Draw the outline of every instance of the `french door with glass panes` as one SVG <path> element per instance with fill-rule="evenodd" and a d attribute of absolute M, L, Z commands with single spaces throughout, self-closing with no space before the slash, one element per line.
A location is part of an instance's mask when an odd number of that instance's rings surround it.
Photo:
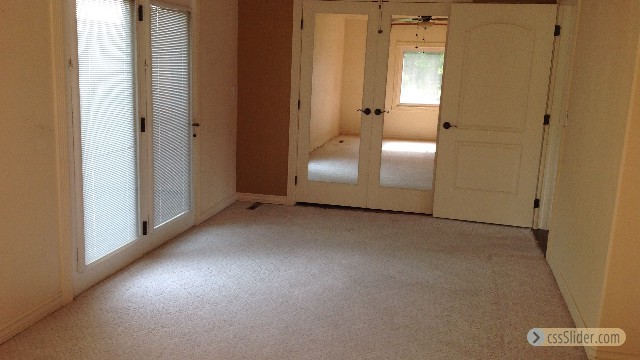
<path fill-rule="evenodd" d="M 449 4 L 418 4 L 384 3 L 380 8 L 379 3 L 330 1 L 304 1 L 303 10 L 296 201 L 423 213 L 432 212 L 435 150 L 449 8 Z M 433 16 L 433 21 L 426 21 L 425 15 Z"/>
<path fill-rule="evenodd" d="M 69 70 L 73 91 L 73 118 L 75 133 L 76 175 L 78 216 L 77 269 L 73 289 L 79 293 L 138 257 L 193 225 L 194 221 L 193 200 L 192 156 L 193 140 L 191 113 L 191 11 L 179 3 L 119 0 L 70 0 L 69 10 L 73 48 L 70 52 Z"/>

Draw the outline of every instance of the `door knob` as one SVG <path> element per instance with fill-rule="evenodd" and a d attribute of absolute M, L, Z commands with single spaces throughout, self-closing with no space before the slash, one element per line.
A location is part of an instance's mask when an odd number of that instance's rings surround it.
<path fill-rule="evenodd" d="M 367 108 L 363 109 L 359 109 L 356 111 L 359 111 L 365 114 L 366 115 L 370 115 L 371 113 L 371 109 Z"/>
<path fill-rule="evenodd" d="M 457 127 L 457 126 L 450 124 L 452 123 L 446 122 L 443 124 L 443 128 L 445 129 L 449 129 L 453 127 Z"/>
<path fill-rule="evenodd" d="M 384 113 L 388 113 L 390 111 L 385 111 L 380 109 L 376 109 L 374 112 L 374 114 L 378 116 Z"/>

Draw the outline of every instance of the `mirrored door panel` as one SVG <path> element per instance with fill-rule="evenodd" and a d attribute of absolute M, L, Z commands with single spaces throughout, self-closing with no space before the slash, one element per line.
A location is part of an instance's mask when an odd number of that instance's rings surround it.
<path fill-rule="evenodd" d="M 368 111 L 363 108 L 364 75 L 368 19 L 368 15 L 324 13 L 316 13 L 315 18 L 310 126 L 309 131 L 309 145 L 308 180 L 349 184 L 358 184 L 361 137 L 361 117 Z"/>
<path fill-rule="evenodd" d="M 366 206 L 366 189 L 368 184 L 372 110 L 373 104 L 373 82 L 375 75 L 378 16 L 378 7 L 374 3 L 348 2 L 304 1 L 303 6 L 303 21 L 301 62 L 298 160 L 296 198 L 301 201 L 357 206 Z"/>
<path fill-rule="evenodd" d="M 300 78 L 300 101 L 296 201 L 424 213 L 432 211 L 434 169 L 439 109 L 450 3 L 386 3 L 306 0 L 303 4 L 303 21 Z"/>
<path fill-rule="evenodd" d="M 392 14 L 391 18 L 386 79 L 387 78 L 384 121 L 381 146 L 379 183 L 380 187 L 422 190 L 432 190 L 436 144 L 436 140 L 442 84 L 448 18 L 445 16 L 423 15 L 417 14 Z"/>
<path fill-rule="evenodd" d="M 450 4 L 384 3 L 382 13 L 381 29 L 383 34 L 378 43 L 377 80 L 375 94 L 376 107 L 374 114 L 378 113 L 372 124 L 371 162 L 368 195 L 368 206 L 372 208 L 421 213 L 432 213 L 433 185 L 440 104 Z"/>

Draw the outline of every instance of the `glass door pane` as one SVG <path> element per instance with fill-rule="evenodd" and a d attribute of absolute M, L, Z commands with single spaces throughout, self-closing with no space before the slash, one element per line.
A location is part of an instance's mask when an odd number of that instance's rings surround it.
<path fill-rule="evenodd" d="M 154 209 L 154 227 L 158 227 L 191 210 L 191 127 L 190 98 L 191 94 L 189 12 L 163 8 L 152 4 L 151 9 L 152 98 L 153 143 Z"/>
<path fill-rule="evenodd" d="M 358 184 L 361 140 L 361 124 L 363 104 L 365 67 L 368 29 L 368 16 L 356 14 L 316 13 L 315 17 L 311 106 L 311 112 L 309 128 L 309 143 L 308 180 L 313 181 L 352 184 Z"/>
<path fill-rule="evenodd" d="M 120 0 L 77 0 L 78 59 L 80 108 L 80 128 L 84 223 L 84 265 L 90 264 L 137 239 L 139 226 L 138 212 L 137 139 L 136 134 L 134 50 L 132 2 Z"/>
<path fill-rule="evenodd" d="M 436 142 L 447 30 L 447 17 L 416 15 L 392 15 L 390 39 L 388 53 L 387 84 L 385 100 L 385 109 L 389 112 L 385 114 L 382 136 L 379 183 L 380 187 L 420 190 L 432 190 Z"/>

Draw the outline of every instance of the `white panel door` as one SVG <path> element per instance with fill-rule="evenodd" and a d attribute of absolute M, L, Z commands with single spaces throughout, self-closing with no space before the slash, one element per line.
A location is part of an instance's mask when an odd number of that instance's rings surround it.
<path fill-rule="evenodd" d="M 550 5 L 452 4 L 445 66 L 435 182 L 434 215 L 438 217 L 528 227 L 532 226 L 534 201 L 537 182 L 552 55 L 557 7 Z"/>

